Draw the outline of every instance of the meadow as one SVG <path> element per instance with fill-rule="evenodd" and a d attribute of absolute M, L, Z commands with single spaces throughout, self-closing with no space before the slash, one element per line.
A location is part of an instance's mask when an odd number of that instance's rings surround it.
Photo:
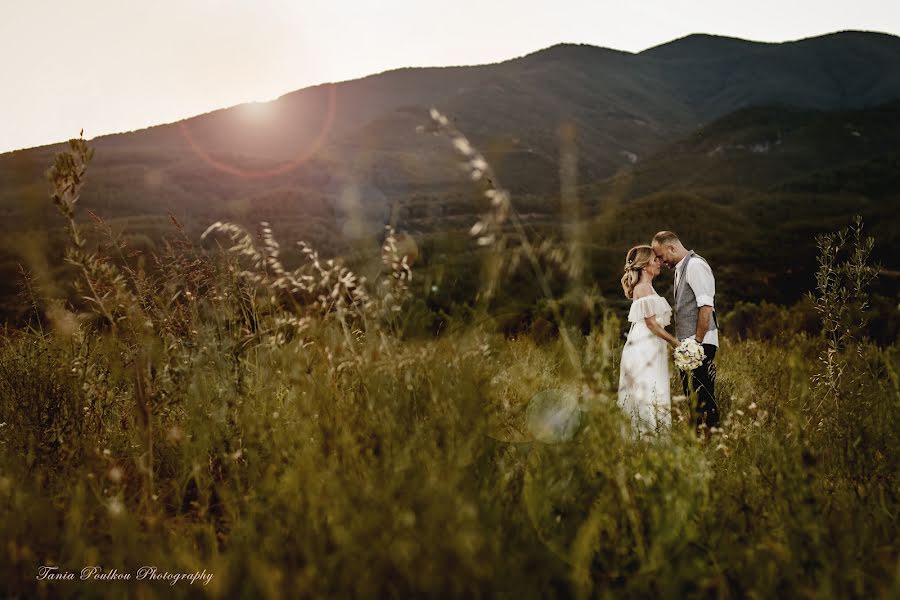
<path fill-rule="evenodd" d="M 867 338 L 867 291 L 877 274 L 862 223 L 818 239 L 816 286 L 807 301 L 818 322 L 814 330 L 779 312 L 783 326 L 763 340 L 725 336 L 718 361 L 718 391 L 724 427 L 698 436 L 690 425 L 690 401 L 678 398 L 673 430 L 649 440 L 635 439 L 615 401 L 624 314 L 620 304 L 584 286 L 577 245 L 539 240 L 521 225 L 509 193 L 493 183 L 485 196 L 485 211 L 472 228 L 471 247 L 483 249 L 478 301 L 461 315 L 442 312 L 439 331 L 417 284 L 422 279 L 402 238 L 388 228 L 379 256 L 351 264 L 300 243 L 293 266 L 284 266 L 281 247 L 266 223 L 253 233 L 228 223 L 214 223 L 201 238 L 174 232 L 155 255 L 137 254 L 100 220 L 88 228 L 77 204 L 93 151 L 76 139 L 48 173 L 67 237 L 66 264 L 54 289 L 37 277 L 24 291 L 34 317 L 27 327 L 6 330 L 0 342 L 0 579 L 5 597 L 412 597 L 863 597 L 890 598 L 900 594 L 897 466 L 900 347 Z M 522 331 L 506 328 L 490 301 L 522 266 L 542 295 L 544 315 Z M 166 573 L 211 573 L 209 580 L 120 580 L 79 574 L 83 566 L 134 574 L 145 564 Z M 541 409 L 568 410 L 569 436 L 541 426 Z M 473 174 L 491 175 L 484 158 L 451 135 Z M 38 580 L 41 565 L 75 573 L 73 580 Z M 47 290 L 73 288 L 77 303 L 54 300 Z M 759 317 L 744 305 L 742 319 Z"/>

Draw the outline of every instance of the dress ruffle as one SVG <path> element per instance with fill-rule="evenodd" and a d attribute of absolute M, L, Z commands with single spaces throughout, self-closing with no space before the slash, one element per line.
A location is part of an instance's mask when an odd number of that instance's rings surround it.
<path fill-rule="evenodd" d="M 664 326 L 668 325 L 671 320 L 672 309 L 667 300 L 659 295 L 653 294 L 634 300 L 630 309 L 628 317 L 628 322 L 642 322 L 647 318 L 655 315 L 659 323 Z"/>

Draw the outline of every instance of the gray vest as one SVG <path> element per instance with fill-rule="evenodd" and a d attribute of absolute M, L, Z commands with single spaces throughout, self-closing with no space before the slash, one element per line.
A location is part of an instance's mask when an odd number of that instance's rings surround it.
<path fill-rule="evenodd" d="M 692 251 L 685 257 L 677 288 L 674 290 L 675 302 L 674 316 L 675 320 L 675 335 L 680 341 L 696 334 L 699 311 L 696 302 L 696 297 L 691 287 L 687 282 L 686 274 L 689 261 L 695 258 L 708 262 L 702 257 Z M 711 322 L 708 330 L 717 330 L 717 322 L 715 311 L 713 311 Z M 702 343 L 702 339 L 697 341 Z"/>

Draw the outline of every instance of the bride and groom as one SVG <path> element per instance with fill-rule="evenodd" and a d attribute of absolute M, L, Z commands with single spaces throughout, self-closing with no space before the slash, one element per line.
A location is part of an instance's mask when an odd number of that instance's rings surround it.
<path fill-rule="evenodd" d="M 696 397 L 696 425 L 711 427 L 719 425 L 718 408 L 714 398 L 715 366 L 713 362 L 718 346 L 718 330 L 714 307 L 715 281 L 710 266 L 702 257 L 686 249 L 675 233 L 663 230 L 655 235 L 650 245 L 635 246 L 628 252 L 621 281 L 624 293 L 632 302 L 628 318 L 632 324 L 621 357 L 618 403 L 631 418 L 634 428 L 642 434 L 665 430 L 671 426 L 671 410 L 668 345 L 677 348 L 691 338 L 702 344 L 704 356 L 701 364 L 692 370 L 680 371 L 684 393 L 693 401 Z M 660 273 L 663 263 L 675 272 L 674 297 L 674 336 L 666 330 L 673 316 L 673 307 L 653 289 L 653 280 Z"/>

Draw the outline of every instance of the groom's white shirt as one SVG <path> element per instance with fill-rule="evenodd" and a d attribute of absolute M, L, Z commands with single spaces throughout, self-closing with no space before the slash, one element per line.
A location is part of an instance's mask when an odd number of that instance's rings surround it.
<path fill-rule="evenodd" d="M 704 306 L 714 307 L 715 282 L 710 266 L 703 260 L 692 260 L 687 263 L 686 283 L 690 285 L 696 298 L 698 308 Z M 708 330 L 701 343 L 719 346 L 718 329 Z M 677 290 L 685 265 L 685 257 L 675 265 L 675 289 Z M 694 334 L 689 338 L 695 338 Z"/>

